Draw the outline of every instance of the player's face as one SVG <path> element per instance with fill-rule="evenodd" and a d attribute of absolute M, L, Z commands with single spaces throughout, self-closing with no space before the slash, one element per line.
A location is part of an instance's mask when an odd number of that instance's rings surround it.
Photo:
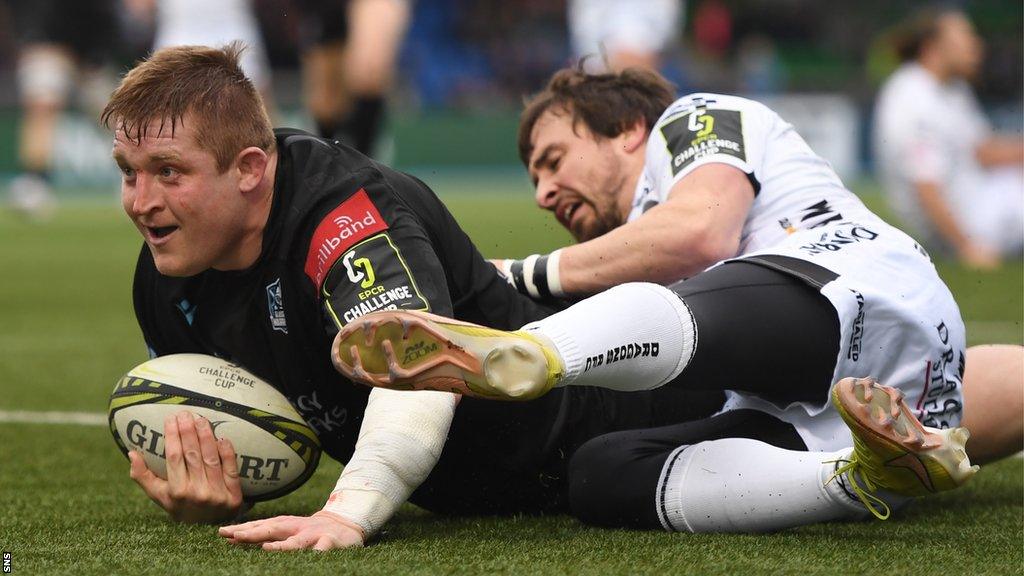
<path fill-rule="evenodd" d="M 153 255 L 157 269 L 167 276 L 191 276 L 211 268 L 226 270 L 245 268 L 248 264 L 242 261 L 242 240 L 254 233 L 245 226 L 246 207 L 238 187 L 237 170 L 232 167 L 221 173 L 213 155 L 198 147 L 189 116 L 177 126 L 172 137 L 165 128 L 161 133 L 158 122 L 150 126 L 149 135 L 134 143 L 120 130 L 115 135 L 113 155 L 122 173 L 122 206 L 143 236 Z"/>
<path fill-rule="evenodd" d="M 538 118 L 531 133 L 532 152 L 527 169 L 536 188 L 535 198 L 538 206 L 553 212 L 557 220 L 570 231 L 577 240 L 585 241 L 606 233 L 623 223 L 632 197 L 628 184 L 632 180 L 614 139 L 596 138 L 581 121 L 573 126 L 571 114 L 561 109 L 549 109 Z"/>
<path fill-rule="evenodd" d="M 982 42 L 969 19 L 963 13 L 951 13 L 942 17 L 939 23 L 938 46 L 953 76 L 970 79 L 976 76 L 981 66 L 984 51 Z"/>

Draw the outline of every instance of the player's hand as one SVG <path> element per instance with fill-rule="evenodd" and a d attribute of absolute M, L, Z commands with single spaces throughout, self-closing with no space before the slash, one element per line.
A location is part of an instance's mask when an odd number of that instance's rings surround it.
<path fill-rule="evenodd" d="M 147 495 L 167 512 L 174 520 L 187 523 L 213 523 L 226 521 L 238 517 L 244 506 L 234 448 L 228 439 L 216 439 L 208 419 L 196 417 L 185 411 L 165 418 L 165 453 L 167 464 L 167 480 L 160 478 L 147 467 L 141 453 L 134 451 L 129 452 L 131 478 L 140 485 Z"/>
<path fill-rule="evenodd" d="M 1001 264 L 1001 259 L 998 252 L 986 246 L 978 244 L 970 244 L 960 250 L 959 256 L 962 262 L 969 267 L 978 270 L 993 270 L 999 268 Z"/>
<path fill-rule="evenodd" d="M 312 549 L 320 551 L 364 546 L 364 531 L 357 525 L 331 512 L 320 511 L 308 517 L 296 516 L 281 516 L 219 528 L 219 535 L 227 539 L 234 544 L 260 544 L 262 549 L 270 551 L 286 551 L 306 549 Z"/>

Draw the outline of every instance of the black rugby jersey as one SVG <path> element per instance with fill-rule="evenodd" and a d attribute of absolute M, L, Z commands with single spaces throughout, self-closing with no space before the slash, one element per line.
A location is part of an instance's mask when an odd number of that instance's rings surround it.
<path fill-rule="evenodd" d="M 272 207 L 258 260 L 248 270 L 227 272 L 212 270 L 187 278 L 166 277 L 157 272 L 149 248 L 143 243 L 135 274 L 134 306 L 145 341 L 155 356 L 189 352 L 215 355 L 245 367 L 281 391 L 317 433 L 326 453 L 344 463 L 352 456 L 370 388 L 350 382 L 333 369 L 329 350 L 338 328 L 365 313 L 390 307 L 418 309 L 503 329 L 513 329 L 551 313 L 510 287 L 481 255 L 432 191 L 423 182 L 373 161 L 351 149 L 296 130 L 276 130 L 279 155 Z M 603 389 L 570 387 L 529 402 L 498 402 L 463 397 L 458 405 L 441 458 L 426 481 L 414 493 L 409 501 L 437 512 L 472 514 L 565 511 L 568 458 L 582 442 L 605 432 L 673 423 L 704 415 L 682 391 L 665 387 L 651 393 L 621 393 Z"/>

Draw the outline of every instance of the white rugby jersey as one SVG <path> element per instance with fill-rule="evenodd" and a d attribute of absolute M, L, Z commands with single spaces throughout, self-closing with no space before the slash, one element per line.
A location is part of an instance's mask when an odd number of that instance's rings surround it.
<path fill-rule="evenodd" d="M 707 93 L 696 93 L 681 98 L 672 104 L 659 119 L 648 138 L 644 170 L 638 183 L 629 220 L 637 218 L 648 209 L 666 200 L 674 185 L 699 166 L 717 162 L 735 166 L 747 174 L 753 184 L 756 196 L 742 230 L 738 256 L 775 245 L 796 231 L 845 221 L 866 223 L 879 221 L 854 194 L 846 189 L 828 162 L 816 155 L 790 125 L 763 104 L 740 97 Z"/>
<path fill-rule="evenodd" d="M 886 189 L 899 216 L 920 232 L 931 232 L 930 224 L 923 215 L 913 185 L 920 182 L 930 182 L 942 185 L 943 194 L 953 212 L 962 218 L 968 217 L 986 197 L 984 170 L 975 159 L 975 148 L 991 134 L 991 129 L 970 87 L 963 81 L 940 82 L 936 77 L 915 62 L 904 65 L 892 74 L 880 90 L 875 113 L 874 142 L 876 161 Z M 981 221 L 980 228 L 988 225 Z"/>
<path fill-rule="evenodd" d="M 836 273 L 835 279 L 821 281 L 820 291 L 835 307 L 840 324 L 840 347 L 832 382 L 845 377 L 872 377 L 902 390 L 921 421 L 933 427 L 955 426 L 960 420 L 962 403 L 961 387 L 965 340 L 964 327 L 957 306 L 926 255 L 912 238 L 883 222 L 846 189 L 828 163 L 813 152 L 792 126 L 764 105 L 743 98 L 705 93 L 680 98 L 661 116 L 648 140 L 644 171 L 636 191 L 630 220 L 667 198 L 675 184 L 699 166 L 714 162 L 729 164 L 748 174 L 756 195 L 741 232 L 740 256 L 775 254 L 811 262 Z M 826 401 L 782 404 L 753 393 L 730 390 L 723 410 L 756 409 L 773 415 L 794 425 L 810 451 L 828 451 L 850 446 L 853 438 L 836 410 Z"/>

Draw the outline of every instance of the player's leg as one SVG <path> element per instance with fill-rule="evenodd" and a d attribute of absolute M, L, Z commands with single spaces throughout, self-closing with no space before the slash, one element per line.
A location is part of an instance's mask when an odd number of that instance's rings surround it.
<path fill-rule="evenodd" d="M 302 56 L 303 91 L 306 106 L 313 119 L 318 134 L 329 139 L 334 137 L 349 106 L 346 90 L 341 72 L 344 50 L 343 43 L 332 41 L 313 45 L 306 49 Z"/>
<path fill-rule="evenodd" d="M 967 447 L 972 461 L 981 464 L 997 460 L 1024 450 L 1024 347 L 1012 345 L 979 345 L 967 349 L 966 369 L 963 380 L 964 410 L 962 425 L 971 431 L 971 439 Z"/>
<path fill-rule="evenodd" d="M 300 6 L 301 57 L 304 99 L 306 107 L 313 119 L 318 135 L 327 138 L 334 138 L 350 109 L 350 96 L 344 79 L 345 51 L 348 25 L 347 20 L 347 0 L 300 0 Z"/>
<path fill-rule="evenodd" d="M 339 127 L 338 137 L 348 140 L 351 145 L 365 154 L 373 154 L 376 141 L 385 119 L 386 97 L 392 86 L 400 48 L 408 26 L 411 12 L 410 0 L 350 0 L 348 15 L 349 26 L 344 68 L 346 83 L 352 99 L 351 108 Z"/>
<path fill-rule="evenodd" d="M 59 44 L 49 43 L 36 43 L 24 47 L 18 61 L 18 76 L 22 105 L 22 118 L 19 134 L 18 149 L 21 174 L 13 180 L 10 186 L 10 202 L 14 208 L 36 217 L 45 218 L 53 211 L 56 204 L 49 185 L 52 153 L 58 117 L 66 103 L 75 68 L 73 57 L 68 50 Z"/>
<path fill-rule="evenodd" d="M 648 390 L 668 383 L 695 389 L 728 389 L 778 393 L 779 399 L 825 402 L 832 380 L 838 346 L 838 315 L 825 298 L 797 277 L 749 262 L 730 262 L 669 288 L 643 282 L 618 286 L 515 332 L 502 332 L 417 313 L 391 312 L 368 315 L 339 333 L 336 364 L 345 375 L 380 386 L 454 389 L 466 394 L 501 399 L 535 398 L 555 385 L 586 385 L 625 391 Z"/>
<path fill-rule="evenodd" d="M 18 29 L 25 41 L 18 60 L 18 81 L 23 113 L 19 136 L 19 158 L 21 174 L 11 182 L 10 192 L 12 204 L 32 216 L 44 218 L 53 212 L 57 201 L 50 190 L 49 181 L 59 116 L 66 105 L 73 89 L 86 104 L 97 91 L 90 90 L 98 84 L 89 81 L 99 76 L 81 74 L 84 70 L 96 69 L 108 59 L 119 38 L 116 0 L 82 0 L 70 3 L 53 0 L 37 0 L 16 5 L 16 14 L 20 14 Z M 100 97 L 105 102 L 115 82 L 109 82 Z"/>
<path fill-rule="evenodd" d="M 655 529 L 664 526 L 665 507 L 658 502 L 664 483 L 663 472 L 670 457 L 682 447 L 729 438 L 757 440 L 778 449 L 804 452 L 807 448 L 793 426 L 762 412 L 751 410 L 738 410 L 724 413 L 705 419 L 654 428 L 624 431 L 601 435 L 582 445 L 571 457 L 569 469 L 569 503 L 572 514 L 584 522 L 601 526 Z"/>
<path fill-rule="evenodd" d="M 695 341 L 693 319 L 682 300 L 671 290 L 653 283 L 622 284 L 515 332 L 501 331 L 420 312 L 392 311 L 368 314 L 345 326 L 337 335 L 331 355 L 337 369 L 350 378 L 371 385 L 403 389 L 440 389 L 491 399 L 526 400 L 538 397 L 557 385 L 579 384 L 622 390 L 643 390 L 655 388 L 675 377 L 692 355 Z"/>
<path fill-rule="evenodd" d="M 591 440 L 576 452 L 570 466 L 570 506 L 575 515 L 586 522 L 608 526 L 625 526 L 695 532 L 765 532 L 825 521 L 865 518 L 869 510 L 880 518 L 887 518 L 891 509 L 906 502 L 907 498 L 958 487 L 975 473 L 962 449 L 966 436 L 961 429 L 940 431 L 921 427 L 897 391 L 867 380 L 847 379 L 837 384 L 834 402 L 852 432 L 857 447 L 833 452 L 808 452 L 795 427 L 772 416 L 748 409 L 726 412 L 708 419 L 660 428 L 608 434 Z"/>

